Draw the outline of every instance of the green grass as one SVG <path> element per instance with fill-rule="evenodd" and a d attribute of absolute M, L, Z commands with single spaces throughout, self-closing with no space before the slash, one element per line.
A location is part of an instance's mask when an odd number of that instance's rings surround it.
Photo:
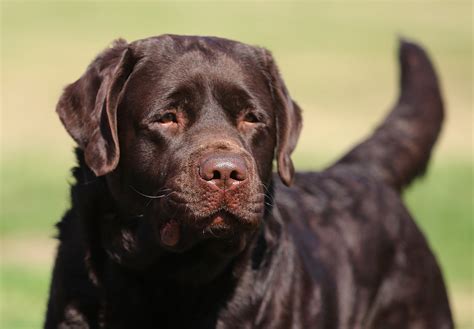
<path fill-rule="evenodd" d="M 44 312 L 46 308 L 47 295 L 49 287 L 50 269 L 43 266 L 39 267 L 4 266 L 1 275 L 1 287 L 2 301 L 0 305 L 1 327 L 7 329 L 40 328 L 44 318 Z"/>
<path fill-rule="evenodd" d="M 2 205 L 0 212 L 2 220 L 0 224 L 0 235 L 5 235 L 23 233 L 43 233 L 52 232 L 53 223 L 58 221 L 69 202 L 69 183 L 70 171 L 64 162 L 56 163 L 53 156 L 28 153 L 23 156 L 17 156 L 2 163 L 1 172 L 2 183 L 1 194 Z"/>
<path fill-rule="evenodd" d="M 448 163 L 435 164 L 426 177 L 416 182 L 406 195 L 406 200 L 409 208 L 427 237 L 431 245 L 441 262 L 447 281 L 453 284 L 472 284 L 473 274 L 473 265 L 469 255 L 472 256 L 473 230 L 473 220 L 472 203 L 473 197 L 472 178 L 473 163 Z"/>
<path fill-rule="evenodd" d="M 397 94 L 396 38 L 400 34 L 422 42 L 430 52 L 440 75 L 447 108 L 447 121 L 428 175 L 414 184 L 406 193 L 406 202 L 440 261 L 451 292 L 451 299 L 460 328 L 473 328 L 473 238 L 472 77 L 472 5 L 471 1 L 301 2 L 195 2 L 165 3 L 104 1 L 100 2 L 84 2 L 2 1 L 1 5 L 1 101 L 0 238 L 1 245 L 0 328 L 37 328 L 41 326 L 49 282 L 51 264 L 54 253 L 54 227 L 69 203 L 70 168 L 73 164 L 72 144 L 53 110 L 62 88 L 80 76 L 92 58 L 118 36 L 131 40 L 163 33 L 217 35 L 267 47 L 273 52 L 289 89 L 304 111 L 304 128 L 294 158 L 298 169 L 321 169 L 359 140 L 382 118 Z"/>

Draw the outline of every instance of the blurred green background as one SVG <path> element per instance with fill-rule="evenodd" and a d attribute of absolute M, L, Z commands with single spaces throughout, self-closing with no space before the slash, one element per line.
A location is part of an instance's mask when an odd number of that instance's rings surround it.
<path fill-rule="evenodd" d="M 0 328 L 39 328 L 42 322 L 55 246 L 55 224 L 69 204 L 68 190 L 71 179 L 69 170 L 74 164 L 72 153 L 73 144 L 54 113 L 55 104 L 64 85 L 78 78 L 95 55 L 117 37 L 133 40 L 163 33 L 216 35 L 266 47 L 273 52 L 292 95 L 304 109 L 305 126 L 294 158 L 298 169 L 321 169 L 366 135 L 385 114 L 398 94 L 396 56 L 397 36 L 402 35 L 421 42 L 430 52 L 441 77 L 448 112 L 445 126 L 427 177 L 416 182 L 406 194 L 407 203 L 425 233 L 443 268 L 458 328 L 473 328 L 474 299 L 473 282 L 473 248 L 472 67 L 472 1 L 423 1 L 411 2 L 395 1 L 389 2 L 247 2 L 185 2 L 159 4 L 144 2 L 46 2 L 2 1 L 1 6 L 1 224 L 0 228 L 1 256 Z"/>

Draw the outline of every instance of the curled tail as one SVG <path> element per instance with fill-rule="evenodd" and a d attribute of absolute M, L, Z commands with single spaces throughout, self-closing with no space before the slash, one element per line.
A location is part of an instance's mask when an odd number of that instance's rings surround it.
<path fill-rule="evenodd" d="M 371 136 L 355 147 L 334 165 L 345 164 L 357 166 L 382 180 L 399 191 L 405 187 L 415 178 L 424 174 L 434 145 L 440 132 L 444 114 L 442 98 L 435 71 L 426 52 L 416 44 L 401 39 L 399 49 L 399 59 L 401 71 L 400 84 L 400 95 L 397 103 L 387 117 Z"/>

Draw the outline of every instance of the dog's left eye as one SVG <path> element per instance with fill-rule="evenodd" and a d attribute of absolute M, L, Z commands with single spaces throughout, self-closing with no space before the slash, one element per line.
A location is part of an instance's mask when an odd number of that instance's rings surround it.
<path fill-rule="evenodd" d="M 177 116 L 175 113 L 171 112 L 167 112 L 158 118 L 157 122 L 161 124 L 166 124 L 177 123 Z"/>
<path fill-rule="evenodd" d="M 253 112 L 249 112 L 244 116 L 243 121 L 250 123 L 256 123 L 260 122 L 260 121 L 256 114 L 252 113 Z"/>

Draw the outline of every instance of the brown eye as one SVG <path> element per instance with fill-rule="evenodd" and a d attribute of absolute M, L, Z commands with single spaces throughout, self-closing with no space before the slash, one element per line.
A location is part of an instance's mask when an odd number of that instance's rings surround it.
<path fill-rule="evenodd" d="M 171 112 L 168 112 L 166 113 L 160 117 L 157 121 L 162 124 L 166 124 L 177 123 L 177 117 L 175 113 Z"/>
<path fill-rule="evenodd" d="M 252 123 L 256 123 L 260 122 L 260 121 L 257 116 L 254 113 L 250 112 L 246 114 L 243 119 L 246 122 Z"/>

